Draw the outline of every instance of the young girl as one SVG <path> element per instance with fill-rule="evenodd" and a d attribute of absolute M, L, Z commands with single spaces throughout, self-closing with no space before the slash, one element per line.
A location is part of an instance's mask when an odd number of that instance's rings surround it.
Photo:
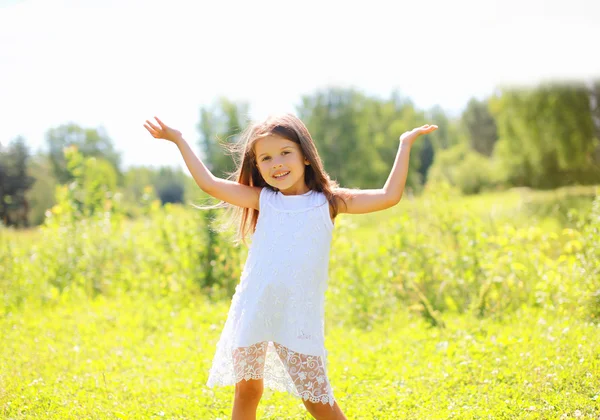
<path fill-rule="evenodd" d="M 324 346 L 324 297 L 327 286 L 328 260 L 335 217 L 340 213 L 367 213 L 386 209 L 400 202 L 406 180 L 411 146 L 418 137 L 438 128 L 434 125 L 425 125 L 403 134 L 391 173 L 383 189 L 351 190 L 338 188 L 325 171 L 310 134 L 304 124 L 294 115 L 271 116 L 264 122 L 250 124 L 242 134 L 239 144 L 238 168 L 231 179 L 222 179 L 214 176 L 195 155 L 179 131 L 169 127 L 156 117 L 157 125 L 147 120 L 144 126 L 154 138 L 168 139 L 178 147 L 195 181 L 202 190 L 237 209 L 240 220 L 238 236 L 242 241 L 250 233 L 252 240 L 240 281 L 233 296 L 228 316 L 217 346 L 207 385 L 235 385 L 232 419 L 254 419 L 264 387 L 287 392 L 301 398 L 308 411 L 317 419 L 346 419 L 334 397 L 327 373 L 327 352 Z"/>

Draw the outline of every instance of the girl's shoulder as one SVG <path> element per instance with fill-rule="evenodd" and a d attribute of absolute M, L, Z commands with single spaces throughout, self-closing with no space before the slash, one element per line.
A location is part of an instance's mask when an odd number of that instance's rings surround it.
<path fill-rule="evenodd" d="M 264 206 L 271 196 L 273 196 L 275 192 L 269 188 L 267 187 L 262 187 L 259 194 L 259 211 L 263 209 L 265 207 Z"/>

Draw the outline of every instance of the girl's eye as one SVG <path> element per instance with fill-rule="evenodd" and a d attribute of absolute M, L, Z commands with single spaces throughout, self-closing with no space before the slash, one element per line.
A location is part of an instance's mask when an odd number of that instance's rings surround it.
<path fill-rule="evenodd" d="M 282 155 L 286 155 L 292 153 L 289 151 L 284 151 L 283 150 Z M 271 157 L 268 156 L 266 156 L 262 158 L 261 161 L 265 161 Z"/>

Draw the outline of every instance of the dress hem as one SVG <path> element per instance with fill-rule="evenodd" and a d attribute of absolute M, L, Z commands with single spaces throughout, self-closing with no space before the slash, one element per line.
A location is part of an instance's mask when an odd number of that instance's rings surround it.
<path fill-rule="evenodd" d="M 293 397 L 303 400 L 309 400 L 314 403 L 321 403 L 333 406 L 335 402 L 335 397 L 332 395 L 326 395 L 319 397 L 314 397 L 310 396 L 310 392 L 304 392 L 301 394 L 282 387 L 273 386 L 270 382 L 264 381 L 262 386 L 276 392 L 286 393 Z M 265 380 L 264 375 L 250 375 L 250 378 L 243 377 L 236 381 L 208 381 L 205 385 L 209 388 L 233 386 L 242 381 L 243 380 L 247 381 L 251 379 L 257 380 L 261 379 Z"/>

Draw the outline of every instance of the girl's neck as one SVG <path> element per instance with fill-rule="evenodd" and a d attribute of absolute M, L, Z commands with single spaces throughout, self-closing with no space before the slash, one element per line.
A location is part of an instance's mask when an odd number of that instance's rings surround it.
<path fill-rule="evenodd" d="M 308 186 L 304 185 L 296 188 L 291 188 L 284 191 L 285 190 L 279 190 L 280 193 L 286 196 L 304 195 L 310 192 L 311 190 Z"/>

